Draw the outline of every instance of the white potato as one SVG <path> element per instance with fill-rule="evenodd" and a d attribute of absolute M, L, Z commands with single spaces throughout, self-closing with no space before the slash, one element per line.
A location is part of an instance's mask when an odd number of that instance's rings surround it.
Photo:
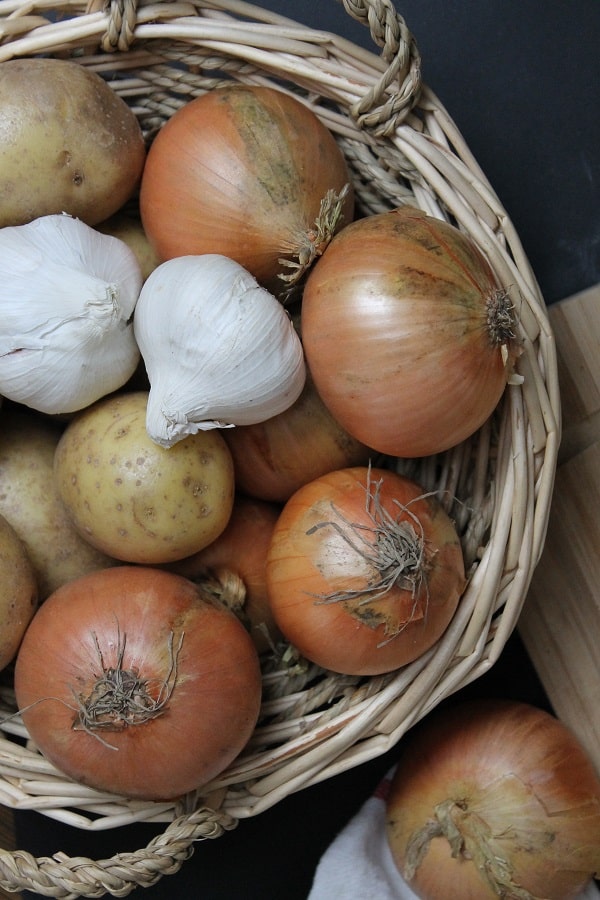
<path fill-rule="evenodd" d="M 134 391 L 117 394 L 99 401 L 76 415 L 64 431 L 55 453 L 55 483 L 73 523 L 83 537 L 99 549 L 126 562 L 149 564 L 172 562 L 197 552 L 214 540 L 225 529 L 232 512 L 234 493 L 233 461 L 225 440 L 218 430 L 202 431 L 180 441 L 167 450 L 151 440 L 146 429 L 147 391 Z"/>
<path fill-rule="evenodd" d="M 25 546 L 7 520 L 0 514 L 0 670 L 5 668 L 15 658 L 23 636 L 36 610 L 38 601 L 38 586 L 33 566 L 28 556 Z"/>
<path fill-rule="evenodd" d="M 41 601 L 62 584 L 77 576 L 115 564 L 115 560 L 93 547 L 79 535 L 73 526 L 55 487 L 53 470 L 55 450 L 64 426 L 23 407 L 5 407 L 2 411 L 0 435 L 0 515 L 4 516 L 24 543 L 36 574 Z"/>
<path fill-rule="evenodd" d="M 135 116 L 126 104 L 98 74 L 70 60 L 34 57 L 6 61 L 0 68 L 0 178 L 2 185 L 2 203 L 0 207 L 0 225 L 18 225 L 47 214 L 66 212 L 93 226 L 117 211 L 133 193 L 140 180 L 146 154 L 142 132 Z"/>

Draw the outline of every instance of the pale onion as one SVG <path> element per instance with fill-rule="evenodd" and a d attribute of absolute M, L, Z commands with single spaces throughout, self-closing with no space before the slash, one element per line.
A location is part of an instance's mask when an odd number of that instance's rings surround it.
<path fill-rule="evenodd" d="M 135 311 L 134 330 L 150 383 L 146 423 L 148 434 L 158 444 L 168 448 L 188 435 L 212 428 L 259 422 L 281 412 L 293 403 L 301 393 L 306 375 L 302 345 L 291 320 L 282 305 L 237 262 L 218 254 L 178 257 L 163 263 L 151 273 L 144 285 Z"/>
<path fill-rule="evenodd" d="M 403 740 L 387 801 L 386 832 L 396 865 L 421 900 L 492 900 L 498 896 L 520 900 L 574 900 L 600 868 L 600 781 L 592 763 L 579 741 L 559 720 L 540 708 L 514 700 L 466 700 L 433 713 Z"/>
<path fill-rule="evenodd" d="M 472 240 L 451 224 L 406 207 L 357 220 L 339 231 L 309 274 L 302 298 L 301 328 L 306 359 L 319 394 L 337 421 L 353 436 L 379 452 L 400 457 L 422 457 L 446 450 L 472 435 L 493 412 L 513 374 L 513 364 L 518 353 L 516 317 L 510 299 L 498 283 L 489 264 Z"/>
<path fill-rule="evenodd" d="M 133 333 L 131 318 L 142 284 L 141 272 L 134 254 L 125 243 L 116 238 L 102 234 L 81 221 L 64 214 L 43 216 L 25 225 L 6 227 L 0 230 L 0 392 L 7 398 L 48 414 L 70 413 L 86 407 L 103 396 L 121 387 L 135 371 L 140 357 Z"/>

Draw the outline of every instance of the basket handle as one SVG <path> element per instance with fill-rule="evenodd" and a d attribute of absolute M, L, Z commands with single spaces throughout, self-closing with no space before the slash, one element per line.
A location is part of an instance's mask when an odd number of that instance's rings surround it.
<path fill-rule="evenodd" d="M 360 127 L 372 130 L 378 137 L 392 134 L 418 101 L 421 89 L 421 59 L 415 40 L 402 17 L 397 13 L 392 0 L 341 0 L 347 13 L 369 27 L 373 40 L 382 50 L 381 57 L 389 65 L 376 85 L 352 108 L 352 113 Z"/>
<path fill-rule="evenodd" d="M 78 857 L 70 859 L 62 852 L 50 857 L 35 858 L 26 852 L 0 850 L 0 880 L 10 891 L 26 889 L 48 896 L 67 898 L 80 897 L 99 897 L 107 893 L 117 896 L 125 896 L 134 887 L 151 887 L 166 875 L 175 874 L 192 854 L 195 842 L 219 838 L 224 832 L 233 830 L 238 824 L 237 820 L 224 812 L 219 812 L 200 806 L 194 811 L 181 816 L 172 822 L 163 833 L 152 838 L 146 847 L 133 852 L 122 852 L 99 861 Z"/>
<path fill-rule="evenodd" d="M 117 51 L 125 52 L 129 49 L 133 41 L 137 15 L 138 0 L 88 0 L 86 11 L 90 13 L 101 9 L 108 12 L 108 25 L 101 43 L 102 50 L 109 53 Z"/>
<path fill-rule="evenodd" d="M 351 109 L 351 113 L 359 126 L 379 136 L 391 135 L 418 101 L 421 88 L 421 76 L 420 55 L 414 39 L 403 18 L 397 13 L 392 0 L 341 0 L 347 13 L 363 24 L 368 26 L 373 40 L 381 49 L 381 57 L 388 66 L 377 82 Z M 108 13 L 108 26 L 101 45 L 104 52 L 127 51 L 133 42 L 136 22 L 138 0 L 88 0 L 88 12 L 103 7 Z"/>

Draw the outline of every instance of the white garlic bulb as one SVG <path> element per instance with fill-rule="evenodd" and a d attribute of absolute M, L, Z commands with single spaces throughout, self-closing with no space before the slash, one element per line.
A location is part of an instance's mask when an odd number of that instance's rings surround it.
<path fill-rule="evenodd" d="M 65 213 L 41 217 L 27 224 L 0 228 L 0 394 L 42 412 L 51 414 L 68 413 L 81 409 L 125 384 L 137 367 L 140 357 L 133 333 L 132 315 L 142 284 L 140 267 L 132 250 L 121 240 L 99 232 Z"/>
<path fill-rule="evenodd" d="M 259 285 L 254 277 L 237 262 L 218 254 L 174 258 L 159 265 L 150 275 L 143 286 L 134 315 L 134 331 L 150 383 L 146 424 L 149 437 L 161 446 L 169 447 L 190 434 L 216 427 L 251 424 L 265 420 L 283 411 L 298 398 L 304 385 L 306 372 L 302 345 L 287 312 L 275 297 Z"/>

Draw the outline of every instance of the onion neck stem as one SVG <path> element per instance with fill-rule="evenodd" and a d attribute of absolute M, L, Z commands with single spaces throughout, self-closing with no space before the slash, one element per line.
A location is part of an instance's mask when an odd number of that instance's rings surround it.
<path fill-rule="evenodd" d="M 339 227 L 342 218 L 344 202 L 351 185 L 347 184 L 338 192 L 330 189 L 320 202 L 320 209 L 313 227 L 299 235 L 294 259 L 279 258 L 278 263 L 288 269 L 293 270 L 288 274 L 280 273 L 279 278 L 286 284 L 288 291 L 298 284 L 317 258 L 322 255 Z"/>
<path fill-rule="evenodd" d="M 449 843 L 452 857 L 472 861 L 481 876 L 487 883 L 496 896 L 511 900 L 541 900 L 513 881 L 513 871 L 507 860 L 499 854 L 490 828 L 482 817 L 470 811 L 466 802 L 449 799 L 434 807 L 434 818 L 427 821 L 424 827 L 413 834 L 407 845 L 406 858 L 403 874 L 408 883 L 413 879 L 426 854 L 432 839 L 439 837 L 445 838 Z"/>

